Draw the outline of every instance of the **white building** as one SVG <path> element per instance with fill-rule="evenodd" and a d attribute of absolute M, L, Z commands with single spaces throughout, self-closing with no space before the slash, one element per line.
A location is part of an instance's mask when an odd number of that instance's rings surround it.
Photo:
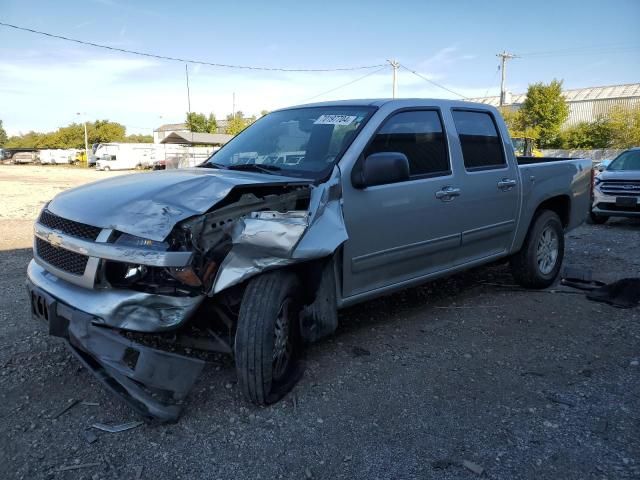
<path fill-rule="evenodd" d="M 631 107 L 640 106 L 640 83 L 564 90 L 563 94 L 569 107 L 569 116 L 564 125 L 566 127 L 575 125 L 581 122 L 590 122 L 607 113 L 615 106 Z M 518 109 L 526 99 L 526 94 L 514 94 L 506 96 L 507 106 L 514 109 Z M 469 101 L 487 104 L 497 107 L 499 106 L 499 96 L 468 99 Z"/>

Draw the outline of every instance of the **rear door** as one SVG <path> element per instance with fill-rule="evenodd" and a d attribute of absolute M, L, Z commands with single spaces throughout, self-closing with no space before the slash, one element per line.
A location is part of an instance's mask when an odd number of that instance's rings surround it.
<path fill-rule="evenodd" d="M 343 211 L 349 237 L 344 247 L 343 296 L 347 297 L 390 286 L 408 282 L 452 266 L 460 245 L 459 210 L 456 173 L 451 167 L 447 137 L 439 110 L 426 108 L 396 111 L 387 117 L 362 153 L 361 158 L 380 152 L 399 152 L 406 155 L 410 164 L 410 179 L 405 182 L 355 189 L 348 180 L 343 183 Z M 450 191 L 450 195 L 442 195 L 443 191 Z"/>
<path fill-rule="evenodd" d="M 457 263 L 462 264 L 506 253 L 510 247 L 515 232 L 520 190 L 518 168 L 512 155 L 507 155 L 507 149 L 512 147 L 501 137 L 494 114 L 487 110 L 461 109 L 451 109 L 454 124 L 458 135 L 458 144 L 463 158 L 464 170 L 460 179 L 463 194 L 460 199 L 461 213 L 459 220 L 462 232 L 462 242 Z"/>

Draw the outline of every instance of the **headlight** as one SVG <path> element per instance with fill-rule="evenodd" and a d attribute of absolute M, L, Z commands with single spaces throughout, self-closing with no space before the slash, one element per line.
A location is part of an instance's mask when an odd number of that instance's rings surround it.
<path fill-rule="evenodd" d="M 166 251 L 169 247 L 168 243 L 164 242 L 160 242 L 131 235 L 130 234 L 122 233 L 116 240 L 114 243 L 119 246 L 123 246 L 140 248 L 144 248 L 152 250 L 161 251 Z"/>
<path fill-rule="evenodd" d="M 602 181 L 602 179 L 598 176 L 597 175 L 594 179 L 594 185 L 599 185 Z"/>

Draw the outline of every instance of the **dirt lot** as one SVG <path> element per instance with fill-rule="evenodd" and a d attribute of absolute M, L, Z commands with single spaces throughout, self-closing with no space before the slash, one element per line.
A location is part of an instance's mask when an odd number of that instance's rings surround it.
<path fill-rule="evenodd" d="M 122 433 L 104 433 L 89 427 L 94 422 L 114 423 L 137 420 L 132 411 L 101 388 L 56 339 L 49 338 L 42 326 L 29 317 L 24 286 L 25 268 L 31 257 L 31 224 L 42 203 L 63 189 L 109 175 L 104 173 L 52 167 L 0 166 L 0 263 L 4 274 L 0 279 L 0 478 L 111 479 L 277 478 L 356 479 L 472 479 L 479 475 L 461 465 L 463 459 L 483 468 L 485 479 L 603 479 L 640 478 L 640 311 L 618 309 L 588 301 L 582 294 L 559 287 L 533 293 L 509 287 L 513 282 L 505 265 L 483 268 L 343 311 L 338 334 L 308 350 L 306 374 L 291 396 L 271 408 L 257 408 L 245 402 L 237 388 L 232 363 L 211 364 L 190 395 L 182 420 L 172 425 L 145 425 Z M 592 269 L 604 280 L 640 275 L 640 222 L 617 220 L 603 226 L 583 226 L 569 234 L 565 264 Z M 59 412 L 72 400 L 83 400 L 64 413 Z M 87 430 L 98 435 L 93 443 L 87 440 Z"/>

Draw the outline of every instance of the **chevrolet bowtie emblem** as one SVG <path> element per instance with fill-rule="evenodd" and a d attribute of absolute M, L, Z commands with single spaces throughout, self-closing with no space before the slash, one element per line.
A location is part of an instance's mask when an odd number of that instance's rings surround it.
<path fill-rule="evenodd" d="M 56 247 L 60 247 L 62 245 L 63 241 L 62 237 L 57 234 L 52 232 L 47 235 L 47 241 L 52 245 Z"/>

